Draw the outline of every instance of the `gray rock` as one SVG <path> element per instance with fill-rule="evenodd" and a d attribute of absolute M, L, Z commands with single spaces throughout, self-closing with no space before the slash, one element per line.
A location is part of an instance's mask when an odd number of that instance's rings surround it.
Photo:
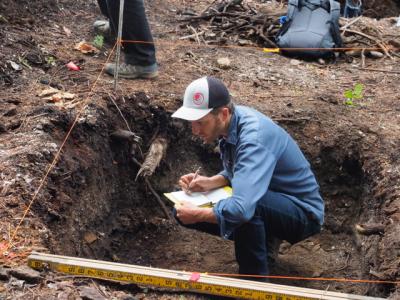
<path fill-rule="evenodd" d="M 23 280 L 19 280 L 13 277 L 11 277 L 11 278 L 6 286 L 7 286 L 7 288 L 15 290 L 22 290 L 24 289 L 25 281 Z"/>
<path fill-rule="evenodd" d="M 297 66 L 301 64 L 302 62 L 299 60 L 295 59 L 291 59 L 290 62 L 291 65 Z"/>
<path fill-rule="evenodd" d="M 231 64 L 231 62 L 229 58 L 225 57 L 220 57 L 222 58 L 218 58 L 217 61 L 218 66 L 222 69 L 226 69 L 230 68 Z"/>
<path fill-rule="evenodd" d="M 376 58 L 380 58 L 384 57 L 384 54 L 382 52 L 376 51 L 370 51 L 369 54 L 371 57 Z"/>
<path fill-rule="evenodd" d="M 13 269 L 12 268 L 9 272 L 9 274 L 19 279 L 24 280 L 29 283 L 35 283 L 39 282 L 42 278 L 39 272 L 30 268 L 26 266 L 20 266 L 20 267 Z"/>
<path fill-rule="evenodd" d="M 80 296 L 83 300 L 106 300 L 106 298 L 96 289 L 89 287 L 81 287 L 79 292 Z"/>

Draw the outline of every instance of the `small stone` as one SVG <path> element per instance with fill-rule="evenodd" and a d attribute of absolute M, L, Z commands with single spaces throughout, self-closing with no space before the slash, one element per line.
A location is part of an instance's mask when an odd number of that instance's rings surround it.
<path fill-rule="evenodd" d="M 16 71 L 20 71 L 22 70 L 22 66 L 18 64 L 13 61 L 8 61 L 9 65 L 10 63 L 11 68 L 15 70 Z"/>
<path fill-rule="evenodd" d="M 311 277 L 313 278 L 317 278 L 321 277 L 322 273 L 323 275 L 323 270 L 316 270 L 312 273 Z"/>
<path fill-rule="evenodd" d="M 295 59 L 291 59 L 290 62 L 291 65 L 297 66 L 301 64 L 302 62 L 299 60 Z"/>
<path fill-rule="evenodd" d="M 218 58 L 217 62 L 218 66 L 222 69 L 226 69 L 230 68 L 231 64 L 231 63 L 230 59 L 226 57 L 221 57 L 223 58 Z"/>
<path fill-rule="evenodd" d="M 24 289 L 25 281 L 23 280 L 19 280 L 15 278 L 11 278 L 9 281 L 7 286 L 12 289 L 18 290 L 22 290 Z"/>
<path fill-rule="evenodd" d="M 326 61 L 324 59 L 320 58 L 319 57 L 318 62 L 319 64 L 324 65 L 326 64 Z"/>
<path fill-rule="evenodd" d="M 370 51 L 369 54 L 371 57 L 376 58 L 380 58 L 384 57 L 384 54 L 382 52 L 376 51 Z"/>
<path fill-rule="evenodd" d="M 41 84 L 48 85 L 50 84 L 50 81 L 47 79 L 41 79 L 40 82 Z"/>
<path fill-rule="evenodd" d="M 89 287 L 81 287 L 79 292 L 80 296 L 83 300 L 106 300 L 106 298 L 102 295 L 101 295 L 99 291 L 93 288 Z"/>
<path fill-rule="evenodd" d="M 239 45 L 242 46 L 250 45 L 251 43 L 247 40 L 243 39 L 239 39 L 238 42 Z"/>
<path fill-rule="evenodd" d="M 26 266 L 22 266 L 17 268 L 9 270 L 9 274 L 15 277 L 16 278 L 24 280 L 29 283 L 35 283 L 39 282 L 42 278 L 39 272 L 30 268 Z"/>

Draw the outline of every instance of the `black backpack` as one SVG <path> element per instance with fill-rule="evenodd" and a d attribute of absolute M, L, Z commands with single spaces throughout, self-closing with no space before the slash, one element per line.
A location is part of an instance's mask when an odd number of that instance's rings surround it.
<path fill-rule="evenodd" d="M 306 58 L 321 58 L 333 56 L 333 52 L 332 48 L 342 47 L 342 41 L 339 29 L 340 3 L 333 0 L 289 0 L 288 7 L 287 18 L 281 29 L 276 36 L 276 43 L 281 48 L 297 48 L 292 50 L 288 50 L 282 49 L 282 53 L 291 56 Z M 308 48 L 306 49 L 298 49 L 300 48 Z"/>

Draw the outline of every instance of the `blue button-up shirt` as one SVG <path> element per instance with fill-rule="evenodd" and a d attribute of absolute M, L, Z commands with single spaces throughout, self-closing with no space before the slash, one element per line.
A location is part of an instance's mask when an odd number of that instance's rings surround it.
<path fill-rule="evenodd" d="M 221 233 L 224 238 L 229 238 L 233 232 L 235 228 L 251 219 L 254 215 L 257 203 L 270 190 L 285 194 L 297 205 L 304 209 L 306 213 L 322 225 L 324 216 L 324 204 L 319 192 L 319 186 L 307 160 L 296 143 L 286 131 L 260 112 L 247 107 L 236 106 L 231 118 L 227 137 L 219 140 L 223 171 L 219 173 L 226 178 L 231 184 L 233 191 L 233 196 L 220 201 L 214 206 L 213 210 L 217 218 Z"/>

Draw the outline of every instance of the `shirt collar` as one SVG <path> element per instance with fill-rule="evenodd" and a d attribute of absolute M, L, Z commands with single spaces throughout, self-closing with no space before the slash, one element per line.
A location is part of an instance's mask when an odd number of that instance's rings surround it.
<path fill-rule="evenodd" d="M 235 108 L 231 117 L 228 131 L 228 135 L 225 140 L 226 140 L 227 143 L 233 144 L 235 145 L 237 141 L 237 124 L 238 122 L 237 109 Z"/>

